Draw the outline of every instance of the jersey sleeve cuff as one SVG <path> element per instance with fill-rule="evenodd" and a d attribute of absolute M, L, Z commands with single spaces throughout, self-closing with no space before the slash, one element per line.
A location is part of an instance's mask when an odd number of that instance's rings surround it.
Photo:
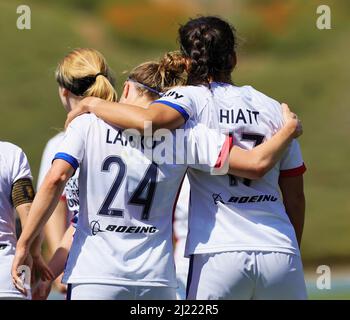
<path fill-rule="evenodd" d="M 178 111 L 183 117 L 186 122 L 189 118 L 189 115 L 185 109 L 179 105 L 165 100 L 156 100 L 151 104 L 158 103 L 164 104 Z"/>
<path fill-rule="evenodd" d="M 73 168 L 75 171 L 79 166 L 79 162 L 72 156 L 66 153 L 60 152 L 61 153 L 57 153 L 54 158 L 53 161 L 57 159 L 60 159 L 65 161 L 69 163 Z"/>
<path fill-rule="evenodd" d="M 217 160 L 215 166 L 215 168 L 222 168 L 226 161 L 229 156 L 229 154 L 233 144 L 233 137 L 234 136 L 231 135 L 227 136 L 225 141 L 223 145 Z"/>
<path fill-rule="evenodd" d="M 289 169 L 285 170 L 280 170 L 280 177 L 294 177 L 299 176 L 304 174 L 306 170 L 306 167 L 304 163 L 302 165 L 296 168 Z"/>

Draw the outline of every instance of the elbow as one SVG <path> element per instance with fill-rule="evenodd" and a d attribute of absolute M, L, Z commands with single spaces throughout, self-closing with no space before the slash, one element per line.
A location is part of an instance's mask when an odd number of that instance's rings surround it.
<path fill-rule="evenodd" d="M 46 183 L 47 187 L 52 188 L 56 188 L 60 186 L 66 182 L 68 180 L 69 176 L 65 173 L 59 173 L 49 172 L 51 173 L 47 176 Z"/>
<path fill-rule="evenodd" d="M 134 129 L 135 129 L 143 135 L 149 136 L 152 135 L 155 130 L 157 130 L 157 125 L 156 127 L 155 122 L 152 116 L 148 114 L 147 114 L 139 117 L 134 123 Z"/>
<path fill-rule="evenodd" d="M 264 177 L 270 169 L 269 165 L 265 162 L 264 161 L 260 161 L 260 162 L 256 164 L 255 171 L 255 173 L 254 171 L 256 178 L 254 179 L 260 179 Z"/>
<path fill-rule="evenodd" d="M 269 167 L 264 161 L 260 161 L 256 162 L 251 165 L 251 169 L 249 171 L 249 176 L 247 176 L 247 178 L 253 180 L 257 180 L 263 178 L 270 168 Z"/>

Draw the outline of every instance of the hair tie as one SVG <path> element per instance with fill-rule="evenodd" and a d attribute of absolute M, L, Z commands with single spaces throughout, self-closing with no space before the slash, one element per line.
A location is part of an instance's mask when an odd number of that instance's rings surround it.
<path fill-rule="evenodd" d="M 97 73 L 95 76 L 95 80 L 99 75 L 104 76 L 105 76 L 105 74 L 101 72 Z"/>

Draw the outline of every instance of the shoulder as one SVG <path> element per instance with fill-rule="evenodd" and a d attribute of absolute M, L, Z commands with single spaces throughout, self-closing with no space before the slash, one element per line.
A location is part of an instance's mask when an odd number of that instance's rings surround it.
<path fill-rule="evenodd" d="M 276 100 L 259 91 L 251 86 L 241 86 L 243 87 L 239 87 L 245 99 L 249 99 L 250 100 L 252 104 L 256 105 L 261 108 L 264 108 L 272 110 L 276 112 L 281 113 L 281 104 Z"/>
<path fill-rule="evenodd" d="M 0 142 L 0 153 L 1 157 L 7 165 L 10 170 L 23 164 L 27 164 L 28 162 L 27 158 L 25 154 L 21 148 L 14 144 L 9 142 Z"/>
<path fill-rule="evenodd" d="M 195 100 L 199 98 L 202 98 L 208 95 L 210 95 L 210 90 L 204 86 L 194 86 L 190 85 L 188 86 L 178 86 L 173 88 L 169 90 L 159 99 L 171 97 L 176 100 L 180 100 L 190 99 Z"/>
<path fill-rule="evenodd" d="M 45 149 L 50 149 L 54 148 L 54 149 L 60 144 L 64 137 L 64 132 L 59 132 L 47 142 Z"/>
<path fill-rule="evenodd" d="M 1 141 L 0 142 L 0 152 L 3 154 L 10 155 L 14 155 L 18 154 L 23 153 L 23 150 L 21 148 L 14 144 L 9 142 Z"/>
<path fill-rule="evenodd" d="M 87 113 L 89 114 L 84 114 L 77 117 L 70 123 L 67 129 L 72 128 L 79 131 L 86 132 L 90 129 L 91 125 L 99 120 L 102 121 L 93 114 L 91 113 Z"/>

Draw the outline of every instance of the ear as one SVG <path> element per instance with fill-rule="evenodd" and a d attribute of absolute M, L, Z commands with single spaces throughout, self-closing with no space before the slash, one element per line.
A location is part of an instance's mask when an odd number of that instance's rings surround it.
<path fill-rule="evenodd" d="M 59 89 L 60 94 L 64 97 L 67 97 L 69 94 L 69 90 L 65 88 L 60 86 Z"/>
<path fill-rule="evenodd" d="M 127 99 L 129 95 L 130 87 L 130 83 L 127 81 L 125 81 L 123 89 L 122 96 L 125 99 Z"/>

